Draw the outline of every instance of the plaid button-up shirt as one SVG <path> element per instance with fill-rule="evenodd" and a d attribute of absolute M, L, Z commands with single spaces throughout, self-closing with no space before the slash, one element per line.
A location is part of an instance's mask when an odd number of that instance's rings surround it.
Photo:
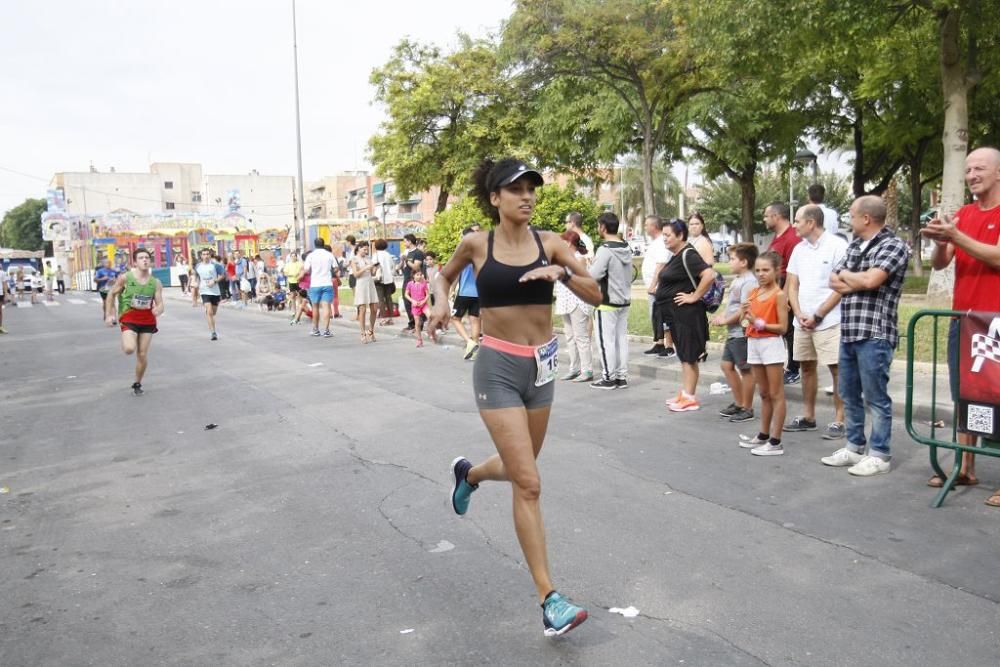
<path fill-rule="evenodd" d="M 849 343 L 869 339 L 884 339 L 894 347 L 898 344 L 898 308 L 910 252 L 904 241 L 894 234 L 889 228 L 883 227 L 863 249 L 863 240 L 856 237 L 848 246 L 843 259 L 834 271 L 864 272 L 873 268 L 881 269 L 889 275 L 886 280 L 878 289 L 857 291 L 844 295 L 841 302 L 841 341 Z"/>

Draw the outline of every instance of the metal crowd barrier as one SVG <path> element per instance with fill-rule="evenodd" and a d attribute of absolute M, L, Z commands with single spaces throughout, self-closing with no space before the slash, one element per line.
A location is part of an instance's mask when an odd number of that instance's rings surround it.
<path fill-rule="evenodd" d="M 951 310 L 920 310 L 911 318 L 907 331 L 907 356 L 905 422 L 906 430 L 915 441 L 928 446 L 931 466 L 934 472 L 943 479 L 944 483 L 931 503 L 932 508 L 940 507 L 948 494 L 954 487 L 960 471 L 962 452 L 969 452 L 979 455 L 1000 457 L 1000 441 L 988 439 L 978 434 L 981 446 L 967 445 L 958 442 L 960 411 L 958 403 L 952 401 L 950 395 L 945 399 L 951 406 L 950 424 L 940 419 L 937 399 L 939 378 L 944 377 L 944 391 L 949 392 L 947 369 L 947 349 L 942 353 L 939 349 L 942 330 L 940 321 L 944 320 L 944 330 L 946 335 L 951 319 L 960 319 L 967 313 Z M 931 356 L 932 369 L 931 384 L 931 405 L 929 433 L 919 431 L 913 417 L 914 355 L 917 323 L 924 318 L 932 318 L 931 331 L 932 335 Z M 938 460 L 939 448 L 954 451 L 954 461 L 951 471 L 946 474 Z M 938 372 L 943 366 L 946 370 L 943 376 Z"/>

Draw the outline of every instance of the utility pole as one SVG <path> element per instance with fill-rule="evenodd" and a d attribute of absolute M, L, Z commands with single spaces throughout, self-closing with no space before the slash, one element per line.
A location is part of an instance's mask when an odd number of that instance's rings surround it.
<path fill-rule="evenodd" d="M 297 34 L 295 0 L 292 0 L 293 28 L 293 48 L 294 70 L 296 129 L 297 157 L 298 181 L 298 217 L 301 228 L 301 236 L 299 242 L 299 250 L 304 251 L 307 245 L 306 222 L 304 211 L 304 193 L 302 159 L 301 131 L 300 124 L 299 93 L 297 51 Z"/>

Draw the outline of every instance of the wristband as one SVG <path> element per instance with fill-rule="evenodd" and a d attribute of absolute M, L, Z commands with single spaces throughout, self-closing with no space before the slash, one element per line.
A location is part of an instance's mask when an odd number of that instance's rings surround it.
<path fill-rule="evenodd" d="M 560 276 L 559 280 L 564 283 L 568 283 L 573 276 L 574 275 L 571 269 L 567 266 L 563 266 L 564 271 L 562 276 Z"/>

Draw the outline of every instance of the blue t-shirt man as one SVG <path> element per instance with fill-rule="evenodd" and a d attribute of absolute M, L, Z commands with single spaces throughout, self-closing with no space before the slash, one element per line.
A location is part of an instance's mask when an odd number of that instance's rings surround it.
<path fill-rule="evenodd" d="M 111 285 L 117 277 L 118 273 L 115 269 L 102 266 L 95 271 L 95 280 L 98 290 L 105 296 L 110 289 Z"/>
<path fill-rule="evenodd" d="M 470 263 L 465 267 L 460 275 L 459 282 L 458 297 L 478 298 L 478 292 L 475 279 L 474 265 Z"/>

